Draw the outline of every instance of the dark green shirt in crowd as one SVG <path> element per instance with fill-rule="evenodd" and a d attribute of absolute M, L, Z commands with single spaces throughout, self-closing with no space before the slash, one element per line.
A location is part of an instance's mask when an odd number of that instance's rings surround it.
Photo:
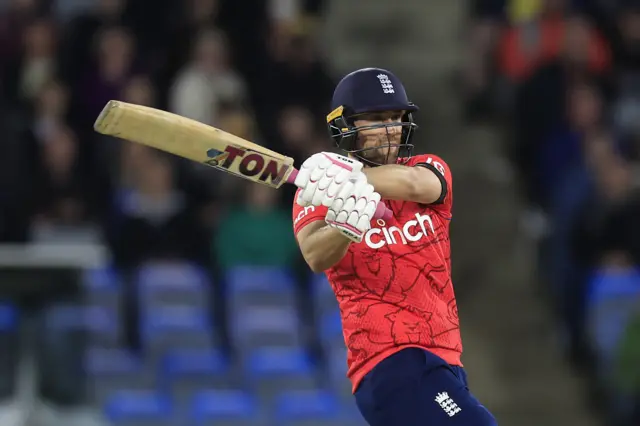
<path fill-rule="evenodd" d="M 293 232 L 291 215 L 286 211 L 279 209 L 264 211 L 256 211 L 238 207 L 230 209 L 222 220 L 218 231 L 213 242 L 218 261 L 218 266 L 225 268 L 247 265 L 266 266 L 277 266 L 281 267 L 292 266 L 299 256 L 299 251 Z"/>

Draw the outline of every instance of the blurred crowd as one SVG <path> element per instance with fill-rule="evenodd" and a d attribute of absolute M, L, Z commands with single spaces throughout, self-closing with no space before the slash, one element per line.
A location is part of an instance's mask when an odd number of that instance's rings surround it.
<path fill-rule="evenodd" d="M 144 263 L 184 261 L 195 264 L 210 274 L 216 307 L 213 323 L 220 327 L 223 349 L 233 350 L 226 333 L 223 271 L 245 264 L 273 267 L 299 266 L 298 302 L 303 318 L 310 318 L 308 279 L 291 232 L 291 207 L 294 189 L 275 190 L 257 185 L 249 185 L 220 172 L 137 145 L 96 134 L 92 125 L 107 100 L 116 99 L 164 109 L 220 128 L 294 157 L 297 163 L 316 151 L 331 149 L 322 121 L 327 112 L 334 84 L 315 39 L 314 27 L 322 12 L 322 0 L 280 0 L 247 2 L 228 0 L 4 0 L 0 2 L 0 155 L 0 243 L 22 243 L 105 244 L 113 257 L 113 266 L 126 280 Z M 44 362 L 44 394 L 58 404 L 74 404 L 82 399 L 80 388 L 73 390 L 69 370 Z M 140 346 L 137 306 L 133 289 L 125 299 L 124 326 L 127 346 L 135 352 Z M 18 340 L 10 341 L 0 375 L 0 408 L 12 391 Z M 2 292 L 2 296 L 26 309 L 43 307 L 41 299 Z M 65 353 L 66 364 L 77 362 L 78 358 Z M 57 296 L 47 291 L 44 304 Z M 55 350 L 44 348 L 53 358 Z"/>
<path fill-rule="evenodd" d="M 589 379 L 588 399 L 590 406 L 598 408 L 608 426 L 637 425 L 640 421 L 640 271 L 640 89 L 640 2 L 634 0 L 475 0 L 472 17 L 469 60 L 465 69 L 467 117 L 470 121 L 499 123 L 507 135 L 507 146 L 527 208 L 523 215 L 524 230 L 538 242 L 538 276 L 553 310 L 567 355 L 575 369 Z"/>
<path fill-rule="evenodd" d="M 180 253 L 208 263 L 209 231 L 227 217 L 223 208 L 227 201 L 239 201 L 236 180 L 229 182 L 201 167 L 183 163 L 136 145 L 102 138 L 92 130 L 93 123 L 107 100 L 115 99 L 161 108 L 216 126 L 278 150 L 285 150 L 301 157 L 327 143 L 316 117 L 325 115 L 332 86 L 313 38 L 313 15 L 318 2 L 308 2 L 308 11 L 293 1 L 259 2 L 249 9 L 234 1 L 198 0 L 179 2 L 160 0 L 149 7 L 147 2 L 115 0 L 64 1 L 18 0 L 6 2 L 2 15 L 2 121 L 3 131 L 1 240 L 18 242 L 81 238 L 106 238 L 112 246 L 121 266 L 131 266 L 146 257 Z M 136 217 L 156 221 L 184 238 L 163 238 L 153 234 Z M 253 191 L 262 203 L 289 206 L 290 192 L 265 195 Z M 132 233 L 115 231 L 113 227 L 123 227 L 144 235 L 133 245 L 112 236 Z M 205 237 L 200 244 L 192 244 L 194 233 Z M 185 220 L 185 213 L 198 215 L 198 220 Z"/>

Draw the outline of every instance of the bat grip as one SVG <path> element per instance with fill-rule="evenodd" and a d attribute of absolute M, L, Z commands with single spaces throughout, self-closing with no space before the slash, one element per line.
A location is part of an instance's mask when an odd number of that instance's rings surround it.
<path fill-rule="evenodd" d="M 374 214 L 374 219 L 379 219 L 388 220 L 392 218 L 393 212 L 387 208 L 383 202 L 380 202 L 377 206 L 377 208 Z M 294 168 L 291 172 L 287 179 L 287 183 L 294 184 L 296 178 L 298 173 L 298 170 Z"/>

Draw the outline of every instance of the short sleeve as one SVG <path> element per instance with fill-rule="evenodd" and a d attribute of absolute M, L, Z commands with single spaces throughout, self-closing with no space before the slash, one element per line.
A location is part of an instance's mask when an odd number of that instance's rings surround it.
<path fill-rule="evenodd" d="M 295 236 L 302 228 L 311 223 L 320 220 L 324 220 L 328 209 L 323 206 L 311 206 L 303 207 L 296 203 L 295 199 L 297 199 L 298 190 L 294 199 L 292 212 L 293 226 Z"/>
<path fill-rule="evenodd" d="M 450 218 L 452 210 L 453 198 L 452 173 L 447 163 L 439 156 L 428 154 L 411 157 L 406 164 L 409 166 L 429 165 L 431 170 L 435 170 L 441 174 L 446 184 L 446 194 L 442 202 L 430 205 L 430 208 L 444 215 L 445 217 Z"/>

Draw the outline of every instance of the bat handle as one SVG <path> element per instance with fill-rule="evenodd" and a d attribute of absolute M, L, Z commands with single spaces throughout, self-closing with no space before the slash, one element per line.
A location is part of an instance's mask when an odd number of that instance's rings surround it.
<path fill-rule="evenodd" d="M 386 206 L 383 202 L 380 202 L 377 207 L 376 211 L 374 215 L 374 219 L 379 219 L 388 220 L 393 217 L 393 212 L 389 209 Z M 294 184 L 296 177 L 298 173 L 298 170 L 294 168 L 291 172 L 287 179 L 287 183 Z"/>

